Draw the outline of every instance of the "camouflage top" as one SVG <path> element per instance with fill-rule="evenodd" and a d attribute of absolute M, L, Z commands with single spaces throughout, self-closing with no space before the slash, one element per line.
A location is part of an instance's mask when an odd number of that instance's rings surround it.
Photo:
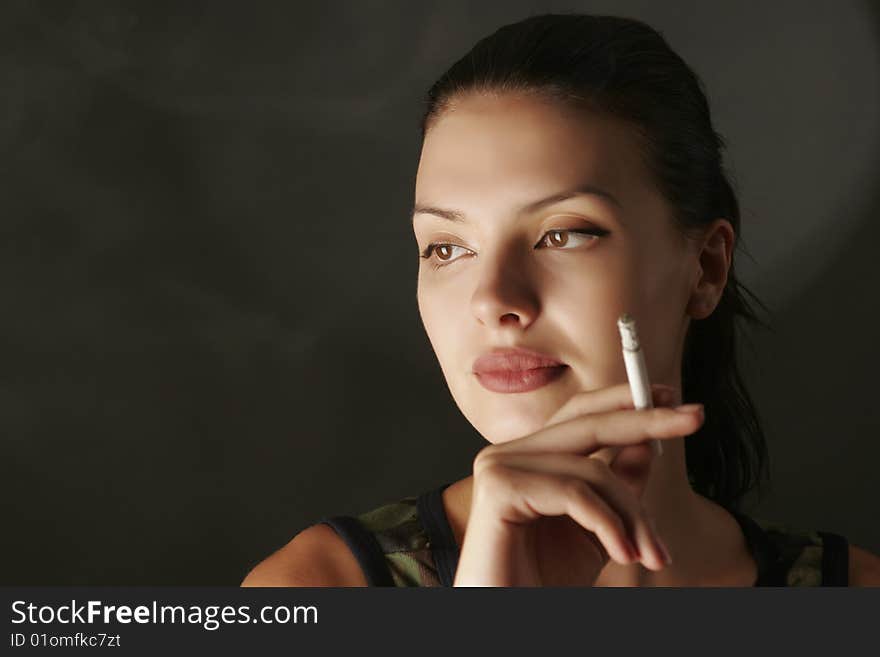
<path fill-rule="evenodd" d="M 442 503 L 442 493 L 449 483 L 436 489 L 373 509 L 355 516 L 335 516 L 319 521 L 329 524 L 340 534 L 359 561 L 370 586 L 452 586 L 458 561 L 459 551 Z M 746 515 L 733 512 L 741 527 L 758 566 L 758 576 L 754 586 L 847 586 L 848 544 L 845 538 L 832 532 L 799 530 L 780 523 L 756 521 Z"/>

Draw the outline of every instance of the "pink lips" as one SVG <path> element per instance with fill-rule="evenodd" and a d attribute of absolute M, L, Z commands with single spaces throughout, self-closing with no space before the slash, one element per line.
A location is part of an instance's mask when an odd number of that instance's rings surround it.
<path fill-rule="evenodd" d="M 506 349 L 493 351 L 478 358 L 473 365 L 473 371 L 478 381 L 487 389 L 494 392 L 509 393 L 525 392 L 537 389 L 557 379 L 564 373 L 567 366 L 559 361 L 539 353 L 522 349 Z"/>

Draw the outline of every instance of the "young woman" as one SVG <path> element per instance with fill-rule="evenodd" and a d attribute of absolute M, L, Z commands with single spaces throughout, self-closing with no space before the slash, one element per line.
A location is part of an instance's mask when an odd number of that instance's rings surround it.
<path fill-rule="evenodd" d="M 251 571 L 243 585 L 340 586 L 386 585 L 411 586 L 775 586 L 880 584 L 880 558 L 831 532 L 797 530 L 751 519 L 738 510 L 741 499 L 759 480 L 767 457 L 764 437 L 736 364 L 737 318 L 758 322 L 735 275 L 733 258 L 740 227 L 738 202 L 722 165 L 723 140 L 714 130 L 699 79 L 657 32 L 639 21 L 614 17 L 565 14 L 535 16 L 503 28 L 481 41 L 431 87 L 422 126 L 423 143 L 416 181 L 413 227 L 420 254 L 418 302 L 422 320 L 454 400 L 469 421 L 489 443 L 474 460 L 471 476 L 357 516 L 328 518 L 309 527 Z M 636 320 L 653 387 L 654 410 L 634 410 L 616 320 L 625 312 Z M 654 454 L 648 439 L 662 440 L 662 456 Z"/>

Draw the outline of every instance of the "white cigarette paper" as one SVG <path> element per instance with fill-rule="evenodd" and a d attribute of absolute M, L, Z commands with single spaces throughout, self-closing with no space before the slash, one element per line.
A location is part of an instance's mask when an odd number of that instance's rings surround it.
<path fill-rule="evenodd" d="M 627 375 L 634 403 L 635 409 L 649 409 L 653 407 L 651 388 L 643 353 L 638 337 L 634 320 L 626 312 L 618 320 L 618 327 L 621 335 L 623 354 Z M 660 456 L 663 452 L 660 439 L 651 440 L 656 455 Z"/>

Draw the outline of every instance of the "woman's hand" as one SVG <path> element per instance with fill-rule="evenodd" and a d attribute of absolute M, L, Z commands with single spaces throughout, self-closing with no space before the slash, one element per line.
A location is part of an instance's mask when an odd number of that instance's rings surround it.
<path fill-rule="evenodd" d="M 577 582 L 592 584 L 610 559 L 625 565 L 637 561 L 653 571 L 666 566 L 658 535 L 640 500 L 654 456 L 648 439 L 676 438 L 694 433 L 704 422 L 700 405 L 689 405 L 678 410 L 663 406 L 679 402 L 678 392 L 666 386 L 652 385 L 653 409 L 634 410 L 628 382 L 574 396 L 536 433 L 482 449 L 474 459 L 472 504 L 453 586 L 565 586 Z M 611 464 L 591 454 L 604 447 L 620 447 Z"/>

